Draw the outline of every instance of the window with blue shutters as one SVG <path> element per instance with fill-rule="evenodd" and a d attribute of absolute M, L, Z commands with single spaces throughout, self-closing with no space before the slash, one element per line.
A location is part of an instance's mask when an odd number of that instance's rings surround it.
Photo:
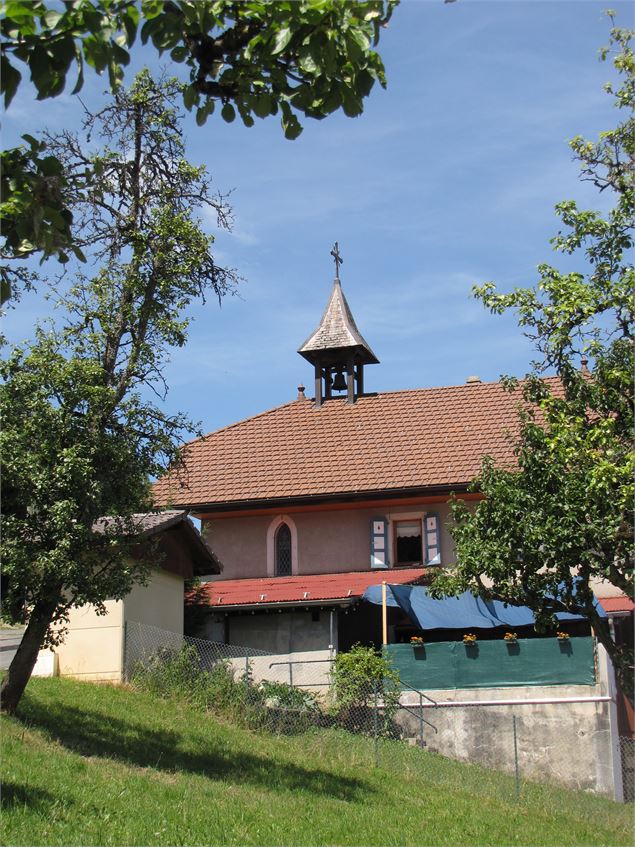
<path fill-rule="evenodd" d="M 429 512 L 409 513 L 392 513 L 385 517 L 375 517 L 370 522 L 370 566 L 374 569 L 417 565 L 434 566 L 442 564 L 441 549 L 441 526 L 438 514 Z"/>
<path fill-rule="evenodd" d="M 370 564 L 371 568 L 381 569 L 389 567 L 388 550 L 388 522 L 385 517 L 376 517 L 371 520 L 370 525 L 370 536 L 371 540 L 370 547 L 371 551 L 370 560 Z"/>
<path fill-rule="evenodd" d="M 441 529 L 438 515 L 433 513 L 427 513 L 424 519 L 426 552 L 425 561 L 426 565 L 441 565 Z"/>

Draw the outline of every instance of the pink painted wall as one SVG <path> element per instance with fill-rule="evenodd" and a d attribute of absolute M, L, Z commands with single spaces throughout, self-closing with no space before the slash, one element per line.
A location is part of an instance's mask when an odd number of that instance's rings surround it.
<path fill-rule="evenodd" d="M 203 522 L 201 528 L 202 535 L 222 564 L 223 570 L 214 580 L 218 580 L 267 576 L 267 555 L 266 542 L 267 528 L 272 518 L 268 517 L 234 517 Z"/>
<path fill-rule="evenodd" d="M 418 513 L 424 511 L 437 514 L 441 524 L 442 564 L 453 562 L 454 546 L 445 526 L 449 519 L 449 508 L 445 502 L 422 507 L 400 506 L 397 502 L 389 508 L 342 510 L 294 513 L 290 515 L 297 529 L 298 560 L 298 574 L 330 573 L 370 569 L 370 520 L 375 518 Z M 215 579 L 219 580 L 267 576 L 267 530 L 277 516 L 219 518 L 203 522 L 202 532 L 207 542 L 223 564 L 223 572 Z"/>

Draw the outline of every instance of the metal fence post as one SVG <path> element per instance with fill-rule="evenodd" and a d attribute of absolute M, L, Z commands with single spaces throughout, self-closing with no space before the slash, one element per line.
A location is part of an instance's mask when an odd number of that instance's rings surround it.
<path fill-rule="evenodd" d="M 514 752 L 515 768 L 515 775 L 516 795 L 517 800 L 520 795 L 519 761 L 518 760 L 517 731 L 516 720 L 516 716 L 512 715 L 513 731 Z"/>
<path fill-rule="evenodd" d="M 244 675 L 245 697 L 246 704 L 248 700 L 249 686 L 250 681 L 249 664 L 249 654 L 247 649 L 245 652 L 245 671 Z"/>
<path fill-rule="evenodd" d="M 121 659 L 122 663 L 122 682 L 128 682 L 127 655 L 127 646 L 128 626 L 128 622 L 124 620 L 123 632 L 122 655 Z"/>
<path fill-rule="evenodd" d="M 289 684 L 292 688 L 293 686 L 293 662 L 289 661 Z"/>
<path fill-rule="evenodd" d="M 379 767 L 379 743 L 378 720 L 378 681 L 374 679 L 374 749 L 375 767 Z"/>

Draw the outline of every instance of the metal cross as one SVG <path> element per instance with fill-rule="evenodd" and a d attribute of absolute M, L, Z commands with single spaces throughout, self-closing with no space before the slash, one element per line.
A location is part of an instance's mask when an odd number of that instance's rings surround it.
<path fill-rule="evenodd" d="M 330 253 L 334 258 L 336 266 L 336 279 L 340 280 L 339 279 L 339 268 L 340 264 L 343 264 L 343 260 L 340 255 L 338 242 L 335 242 L 334 246 Z"/>

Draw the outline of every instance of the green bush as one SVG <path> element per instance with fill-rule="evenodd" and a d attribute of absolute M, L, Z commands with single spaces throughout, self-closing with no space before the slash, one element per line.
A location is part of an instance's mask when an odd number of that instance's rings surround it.
<path fill-rule="evenodd" d="M 384 735 L 398 735 L 393 719 L 399 707 L 400 687 L 400 677 L 388 659 L 371 647 L 366 647 L 358 643 L 349 652 L 337 654 L 332 671 L 332 679 L 335 713 L 339 724 L 345 728 L 355 732 L 379 732 Z"/>
<path fill-rule="evenodd" d="M 317 709 L 317 702 L 315 696 L 311 693 L 292 686 L 286 683 L 270 681 L 262 681 L 260 684 L 260 689 L 266 699 L 267 705 L 282 708 L 310 711 Z"/>
<path fill-rule="evenodd" d="M 262 681 L 259 687 L 264 698 L 267 709 L 267 730 L 288 735 L 304 732 L 319 723 L 320 712 L 316 698 L 313 694 L 282 682 Z"/>

